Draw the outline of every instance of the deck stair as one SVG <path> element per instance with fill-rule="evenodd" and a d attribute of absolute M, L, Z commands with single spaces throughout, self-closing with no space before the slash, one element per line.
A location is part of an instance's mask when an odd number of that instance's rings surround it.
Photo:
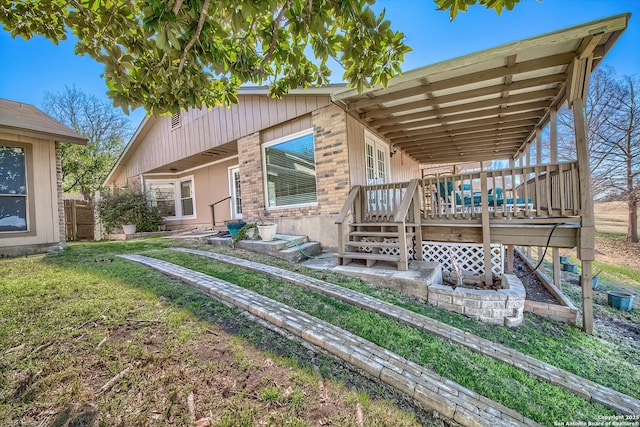
<path fill-rule="evenodd" d="M 391 222 L 363 222 L 349 224 L 348 238 L 344 243 L 344 250 L 339 256 L 342 265 L 346 265 L 354 261 L 366 261 L 367 268 L 380 261 L 396 263 L 401 266 L 402 261 L 401 257 L 400 244 L 401 239 L 400 234 L 401 225 Z M 416 225 L 412 223 L 404 223 L 407 248 L 407 253 L 411 259 L 414 253 L 415 241 L 415 233 Z"/>

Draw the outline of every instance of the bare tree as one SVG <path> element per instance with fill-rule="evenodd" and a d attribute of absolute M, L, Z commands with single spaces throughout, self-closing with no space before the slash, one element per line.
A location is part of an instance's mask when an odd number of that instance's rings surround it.
<path fill-rule="evenodd" d="M 88 200 L 92 199 L 93 195 L 100 187 L 131 134 L 132 129 L 129 119 L 119 110 L 111 106 L 109 102 L 101 100 L 94 96 L 90 96 L 75 88 L 66 87 L 61 91 L 55 94 L 47 93 L 43 102 L 45 111 L 58 120 L 89 139 L 86 147 L 72 144 L 62 144 L 62 158 L 63 188 L 65 192 L 79 192 Z"/>
<path fill-rule="evenodd" d="M 626 200 L 628 208 L 627 242 L 638 242 L 638 200 L 640 193 L 640 92 L 640 83 L 635 76 L 618 77 L 612 68 L 597 71 L 592 75 L 589 93 L 587 98 L 585 115 L 590 149 L 590 163 L 593 189 L 596 199 L 617 194 Z M 572 115 L 564 108 L 559 115 L 559 141 L 561 157 L 566 160 L 575 158 L 575 147 Z"/>

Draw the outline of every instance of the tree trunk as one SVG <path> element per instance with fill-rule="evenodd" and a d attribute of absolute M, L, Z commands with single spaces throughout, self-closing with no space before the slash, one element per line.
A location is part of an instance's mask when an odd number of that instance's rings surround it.
<path fill-rule="evenodd" d="M 627 183 L 628 205 L 628 227 L 626 240 L 629 242 L 636 243 L 638 242 L 638 229 L 637 196 L 634 186 L 634 181 L 632 173 L 633 171 L 632 157 L 627 155 L 626 164 L 626 177 Z M 631 142 L 630 132 L 627 135 L 627 146 L 630 150 L 632 141 Z"/>
<path fill-rule="evenodd" d="M 628 242 L 637 243 L 638 241 L 638 211 L 638 205 L 636 196 L 632 193 L 629 197 L 628 204 L 628 223 L 627 240 Z"/>

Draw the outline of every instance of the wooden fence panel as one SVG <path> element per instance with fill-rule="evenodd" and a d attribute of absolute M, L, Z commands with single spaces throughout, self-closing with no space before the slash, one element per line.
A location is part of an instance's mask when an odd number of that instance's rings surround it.
<path fill-rule="evenodd" d="M 66 241 L 89 240 L 93 240 L 95 227 L 93 206 L 89 202 L 78 200 L 64 200 L 66 231 Z"/>

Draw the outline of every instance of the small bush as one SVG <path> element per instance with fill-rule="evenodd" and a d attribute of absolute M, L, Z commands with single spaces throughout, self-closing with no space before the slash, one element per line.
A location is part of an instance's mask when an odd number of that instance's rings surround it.
<path fill-rule="evenodd" d="M 137 232 L 142 232 L 157 231 L 159 225 L 162 223 L 163 219 L 158 209 L 149 205 L 144 194 L 127 191 L 122 191 L 116 195 L 106 194 L 98 204 L 98 214 L 105 228 L 106 232 L 110 233 L 115 229 L 125 224 L 135 224 Z"/>

